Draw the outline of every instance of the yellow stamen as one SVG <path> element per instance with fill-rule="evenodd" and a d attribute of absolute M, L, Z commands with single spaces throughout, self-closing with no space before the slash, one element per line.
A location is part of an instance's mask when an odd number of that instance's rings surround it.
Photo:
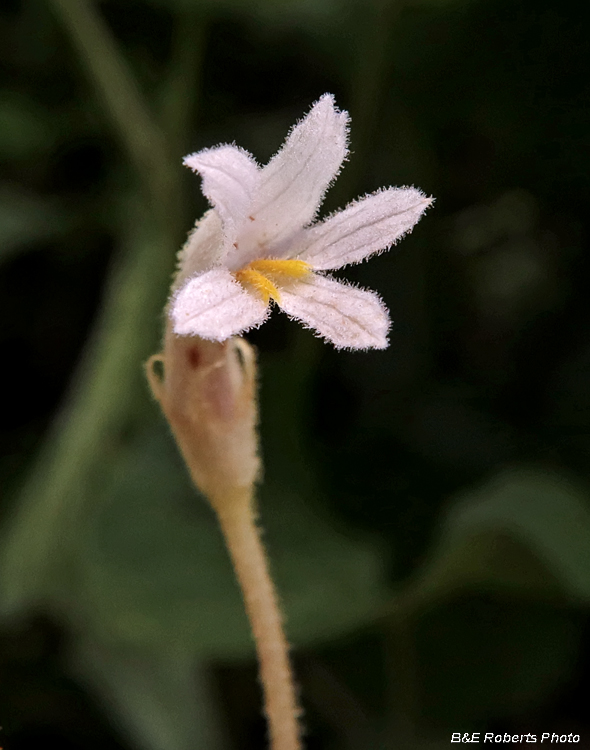
<path fill-rule="evenodd" d="M 275 283 L 279 283 L 287 279 L 300 279 L 312 272 L 309 263 L 299 260 L 270 259 L 260 259 L 253 261 L 243 268 L 235 273 L 236 279 L 241 283 L 246 283 L 255 289 L 267 304 L 271 298 L 276 302 L 280 302 L 280 294 Z"/>
<path fill-rule="evenodd" d="M 273 282 L 260 272 L 251 268 L 251 266 L 248 266 L 234 273 L 236 278 L 240 283 L 246 283 L 253 287 L 262 297 L 267 304 L 271 297 L 278 302 L 280 298 L 279 292 Z"/>
<path fill-rule="evenodd" d="M 248 267 L 268 276 L 285 276 L 297 279 L 304 277 L 310 272 L 310 265 L 304 261 L 298 260 L 292 260 L 274 259 L 271 258 L 267 259 L 259 259 L 250 263 Z"/>

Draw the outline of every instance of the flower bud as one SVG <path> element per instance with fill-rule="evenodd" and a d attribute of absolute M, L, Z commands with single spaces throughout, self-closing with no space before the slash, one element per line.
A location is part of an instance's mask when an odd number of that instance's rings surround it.
<path fill-rule="evenodd" d="M 251 346 L 241 338 L 233 338 L 221 343 L 198 338 L 177 336 L 169 329 L 166 335 L 163 353 L 152 357 L 147 364 L 147 374 L 154 397 L 159 401 L 196 486 L 215 504 L 217 498 L 232 496 L 235 491 L 252 485 L 260 471 L 257 436 L 256 365 L 254 352 Z M 163 377 L 158 377 L 154 368 L 159 361 L 163 366 Z"/>

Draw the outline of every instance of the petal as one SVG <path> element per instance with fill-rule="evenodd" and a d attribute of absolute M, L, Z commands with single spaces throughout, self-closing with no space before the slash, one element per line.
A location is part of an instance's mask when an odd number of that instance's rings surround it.
<path fill-rule="evenodd" d="M 261 299 L 245 290 L 225 268 L 215 268 L 191 279 L 177 293 L 172 301 L 170 315 L 173 321 L 174 333 L 182 335 L 194 335 L 211 340 L 222 341 L 234 335 L 260 325 L 268 317 L 268 307 Z"/>
<path fill-rule="evenodd" d="M 216 209 L 222 220 L 227 242 L 226 247 L 232 245 L 236 240 L 239 229 L 250 212 L 253 197 L 258 184 L 260 171 L 253 157 L 247 152 L 235 146 L 225 145 L 197 152 L 184 158 L 183 163 L 201 175 L 203 179 L 202 191 Z"/>
<path fill-rule="evenodd" d="M 347 144 L 348 113 L 339 111 L 335 106 L 333 95 L 325 94 L 312 108 L 309 114 L 292 129 L 283 147 L 261 171 L 259 191 L 254 204 L 252 214 L 256 223 L 256 233 L 263 245 L 269 246 L 278 244 L 312 221 L 326 190 L 338 173 L 342 163 L 348 153 Z"/>
<path fill-rule="evenodd" d="M 201 219 L 197 221 L 186 242 L 178 254 L 178 269 L 172 289 L 177 289 L 185 283 L 188 278 L 204 272 L 214 266 L 222 259 L 224 239 L 221 220 L 216 210 L 210 210 Z"/>
<path fill-rule="evenodd" d="M 339 348 L 360 349 L 376 348 L 383 349 L 388 346 L 387 334 L 390 324 L 387 308 L 376 294 L 324 276 L 313 274 L 287 288 L 280 288 L 280 307 L 290 316 L 299 320 Z"/>
<path fill-rule="evenodd" d="M 373 254 L 386 249 L 410 231 L 433 201 L 416 188 L 390 188 L 365 197 L 350 204 L 346 208 L 306 231 L 303 249 L 295 254 L 298 258 L 307 262 L 315 269 L 322 270 L 336 269 L 348 264 L 357 263 Z"/>

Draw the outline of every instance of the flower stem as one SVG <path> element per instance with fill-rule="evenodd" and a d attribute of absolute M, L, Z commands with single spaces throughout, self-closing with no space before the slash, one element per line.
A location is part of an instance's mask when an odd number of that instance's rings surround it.
<path fill-rule="evenodd" d="M 254 503 L 251 488 L 236 488 L 232 496 L 212 499 L 234 566 L 241 588 L 256 644 L 264 695 L 264 702 L 272 750 L 301 750 L 298 717 L 299 712 L 288 652 L 288 645 L 283 632 L 280 612 L 275 589 L 270 576 L 265 552 L 255 520 Z"/>

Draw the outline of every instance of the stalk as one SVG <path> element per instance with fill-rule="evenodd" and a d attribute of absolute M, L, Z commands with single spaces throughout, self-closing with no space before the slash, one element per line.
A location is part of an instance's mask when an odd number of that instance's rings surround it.
<path fill-rule="evenodd" d="M 299 710 L 278 600 L 270 574 L 266 555 L 256 523 L 254 488 L 260 472 L 258 448 L 256 384 L 256 364 L 253 350 L 243 339 L 235 338 L 223 343 L 210 342 L 195 338 L 175 336 L 169 328 L 162 353 L 151 358 L 147 365 L 147 374 L 154 396 L 159 401 L 194 483 L 207 497 L 217 515 L 241 590 L 256 645 L 271 750 L 300 750 Z M 158 377 L 154 367 L 163 367 L 163 378 Z"/>
<path fill-rule="evenodd" d="M 224 497 L 213 501 L 241 589 L 255 640 L 264 695 L 265 714 L 268 722 L 270 745 L 273 750 L 301 750 L 300 733 L 297 718 L 299 714 L 288 650 L 288 645 L 282 627 L 282 619 L 274 586 L 269 571 L 266 555 L 255 520 L 254 504 L 251 489 L 245 488 L 228 497 Z"/>

